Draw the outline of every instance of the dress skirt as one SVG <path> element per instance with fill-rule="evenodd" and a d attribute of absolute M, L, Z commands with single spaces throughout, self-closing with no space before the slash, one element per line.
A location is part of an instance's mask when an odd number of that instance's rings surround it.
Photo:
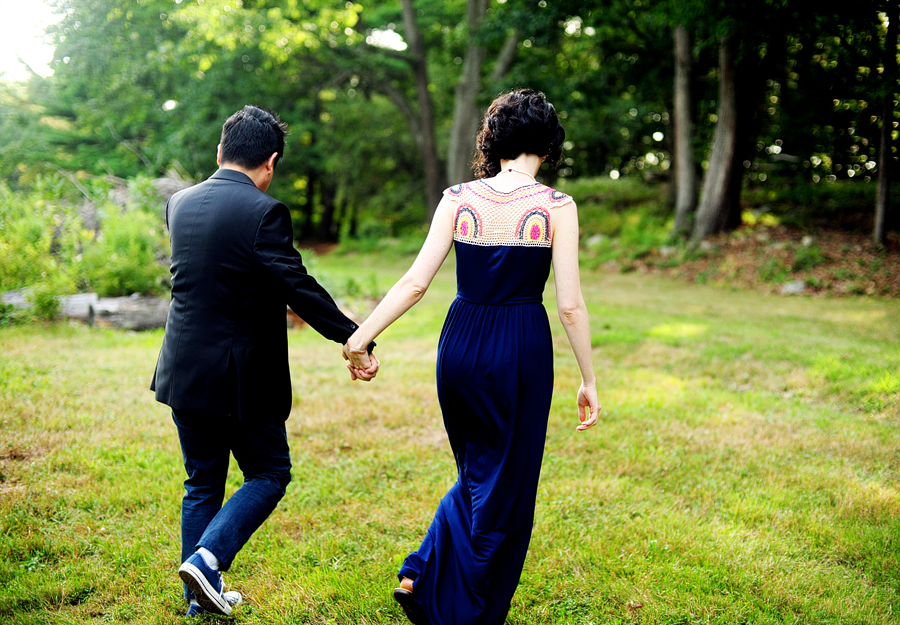
<path fill-rule="evenodd" d="M 420 548 L 408 556 L 398 576 L 414 579 L 414 599 L 421 605 L 433 625 L 500 625 L 504 622 L 524 564 L 533 526 L 535 503 L 553 387 L 552 343 L 546 310 L 540 301 L 495 305 L 475 303 L 458 297 L 452 304 L 441 335 L 437 361 L 437 389 L 444 422 L 458 468 L 458 480 L 441 501 Z"/>

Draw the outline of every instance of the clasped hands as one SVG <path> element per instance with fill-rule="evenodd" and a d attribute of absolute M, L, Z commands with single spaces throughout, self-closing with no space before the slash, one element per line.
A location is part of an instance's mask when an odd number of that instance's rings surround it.
<path fill-rule="evenodd" d="M 356 380 L 369 381 L 375 377 L 380 366 L 380 362 L 374 354 L 370 354 L 365 351 L 361 353 L 351 349 L 348 343 L 343 345 L 342 352 L 343 358 L 348 361 L 347 367 L 349 369 L 352 380 Z"/>

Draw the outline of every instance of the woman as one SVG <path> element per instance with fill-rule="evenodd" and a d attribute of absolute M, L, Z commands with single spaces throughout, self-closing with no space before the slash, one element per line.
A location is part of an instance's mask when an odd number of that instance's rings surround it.
<path fill-rule="evenodd" d="M 534 177 L 544 160 L 557 165 L 565 135 L 554 109 L 542 93 L 520 89 L 496 98 L 487 111 L 477 141 L 475 164 L 479 180 L 448 188 L 437 209 L 429 234 L 415 262 L 343 347 L 352 372 L 367 369 L 366 346 L 383 330 L 421 299 L 452 246 L 456 245 L 458 296 L 451 306 L 438 344 L 437 389 L 445 425 L 458 467 L 458 480 L 442 500 L 421 547 L 406 558 L 398 575 L 402 584 L 393 594 L 415 625 L 502 625 L 521 574 L 532 529 L 536 494 L 553 386 L 553 360 L 551 334 L 541 295 L 553 264 L 559 313 L 583 377 L 577 400 L 581 432 L 596 424 L 599 410 L 591 352 L 588 315 L 581 291 L 578 266 L 578 227 L 576 207 L 571 197 L 536 182 Z"/>

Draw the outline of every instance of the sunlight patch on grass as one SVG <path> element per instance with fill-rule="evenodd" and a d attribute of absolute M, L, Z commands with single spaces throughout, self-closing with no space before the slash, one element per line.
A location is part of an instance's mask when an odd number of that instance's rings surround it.
<path fill-rule="evenodd" d="M 631 372 L 630 378 L 633 385 L 629 393 L 630 404 L 644 406 L 663 407 L 679 401 L 684 392 L 684 384 L 682 379 L 676 376 L 649 369 L 636 369 Z"/>
<path fill-rule="evenodd" d="M 875 309 L 873 310 L 839 311 L 832 312 L 827 310 L 823 313 L 822 318 L 833 323 L 850 325 L 861 324 L 869 324 L 881 321 L 887 319 L 888 315 L 887 311 L 883 309 Z"/>
<path fill-rule="evenodd" d="M 900 407 L 897 402 L 900 397 L 900 377 L 897 373 L 897 368 L 885 362 L 860 363 L 857 359 L 849 358 L 842 354 L 833 354 L 817 358 L 811 368 L 812 373 L 835 392 L 843 393 L 857 400 L 859 409 L 869 412 L 886 410 L 894 415 L 900 415 Z M 900 367 L 900 352 L 896 352 L 891 359 Z"/>
<path fill-rule="evenodd" d="M 687 339 L 699 337 L 707 333 L 709 327 L 705 324 L 687 323 L 679 323 L 661 324 L 654 327 L 648 333 L 654 337 L 676 341 L 680 339 Z"/>

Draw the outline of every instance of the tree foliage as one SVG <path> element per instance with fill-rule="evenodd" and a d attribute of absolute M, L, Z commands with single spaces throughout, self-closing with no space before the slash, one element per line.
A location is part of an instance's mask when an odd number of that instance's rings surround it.
<path fill-rule="evenodd" d="M 460 111 L 481 110 L 500 92 L 520 85 L 542 90 L 553 100 L 568 131 L 563 166 L 558 172 L 542 172 L 547 181 L 603 174 L 668 180 L 673 169 L 673 28 L 683 24 L 693 39 L 693 150 L 700 175 L 710 167 L 720 76 L 717 51 L 723 37 L 733 42 L 739 82 L 744 90 L 738 173 L 745 185 L 864 183 L 878 176 L 879 130 L 888 124 L 891 158 L 896 160 L 897 104 L 885 116 L 880 103 L 897 101 L 897 69 L 885 69 L 883 57 L 898 46 L 888 38 L 885 0 L 862 0 L 851 5 L 759 0 L 737 3 L 724 0 L 559 0 L 529 3 L 492 1 L 484 8 L 474 0 L 372 0 L 338 3 L 321 0 L 54 0 L 62 19 L 49 33 L 56 44 L 53 76 L 0 86 L 0 164 L 9 185 L 29 185 L 40 174 L 60 170 L 126 178 L 172 171 L 202 180 L 215 169 L 215 148 L 224 117 L 248 102 L 271 107 L 290 123 L 292 131 L 271 192 L 290 204 L 300 236 L 333 239 L 347 233 L 389 233 L 421 225 L 450 169 L 459 172 L 459 147 L 473 131 L 459 128 Z"/>

